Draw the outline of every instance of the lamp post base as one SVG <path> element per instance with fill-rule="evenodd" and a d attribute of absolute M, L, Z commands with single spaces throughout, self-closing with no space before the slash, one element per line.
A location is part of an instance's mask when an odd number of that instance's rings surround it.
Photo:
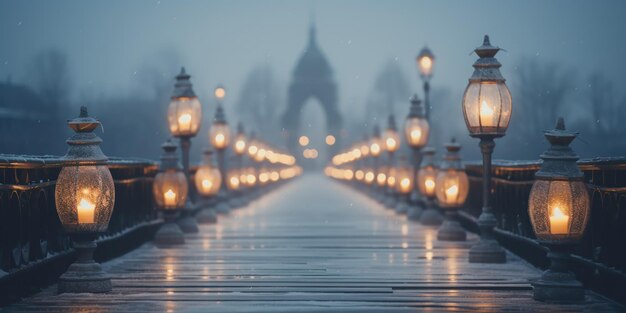
<path fill-rule="evenodd" d="M 217 215 L 213 210 L 209 208 L 206 208 L 202 210 L 197 214 L 196 219 L 199 224 L 213 224 L 217 223 Z"/>
<path fill-rule="evenodd" d="M 157 247 L 162 248 L 168 248 L 170 247 L 184 244 L 185 242 L 184 234 L 178 225 L 174 222 L 175 214 L 165 213 L 164 217 L 166 222 L 160 228 L 155 235 L 154 242 Z"/>
<path fill-rule="evenodd" d="M 407 216 L 410 221 L 412 221 L 416 222 L 420 220 L 420 216 L 421 216 L 423 212 L 423 207 L 422 209 L 421 205 L 416 203 L 410 206 L 408 212 L 407 211 Z"/>
<path fill-rule="evenodd" d="M 533 288 L 533 299 L 547 302 L 570 303 L 583 301 L 585 297 L 585 292 L 581 283 L 577 281 L 575 276 L 568 268 L 569 255 L 564 250 L 565 246 L 552 244 L 547 255 L 551 262 L 549 270 L 544 271 L 540 279 L 531 281 Z"/>
<path fill-rule="evenodd" d="M 230 211 L 231 208 L 230 207 L 226 198 L 218 203 L 215 209 L 218 214 L 227 215 Z"/>
<path fill-rule="evenodd" d="M 70 265 L 67 271 L 59 278 L 58 286 L 58 293 L 103 293 L 111 291 L 112 287 L 110 278 L 102 269 L 101 265 L 93 260 L 93 253 L 97 245 L 92 239 L 88 240 L 84 240 L 76 241 L 74 245 L 78 256 L 76 262 Z"/>
<path fill-rule="evenodd" d="M 419 221 L 422 225 L 427 226 L 438 226 L 442 224 L 443 222 L 443 218 L 439 212 L 438 211 L 438 210 L 433 207 L 432 204 L 429 204 L 420 216 Z"/>
<path fill-rule="evenodd" d="M 447 218 L 440 227 L 437 234 L 437 239 L 441 241 L 465 241 L 467 236 L 465 231 L 460 224 L 455 218 L 456 216 L 456 212 L 448 212 L 452 210 L 447 210 L 446 214 Z"/>
<path fill-rule="evenodd" d="M 408 202 L 409 201 L 398 201 L 398 202 L 395 208 L 395 212 L 398 214 L 407 214 L 411 206 Z"/>
<path fill-rule="evenodd" d="M 495 239 L 481 239 L 479 242 L 472 246 L 469 252 L 469 263 L 506 263 L 506 252 Z"/>
<path fill-rule="evenodd" d="M 184 215 L 177 223 L 183 233 L 198 233 L 199 229 L 198 224 L 195 217 L 193 216 L 191 212 L 185 212 Z"/>

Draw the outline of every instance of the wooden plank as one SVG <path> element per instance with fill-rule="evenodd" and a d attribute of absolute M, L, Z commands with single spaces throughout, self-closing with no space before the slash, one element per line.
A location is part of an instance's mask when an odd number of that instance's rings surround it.
<path fill-rule="evenodd" d="M 201 226 L 201 233 L 188 236 L 186 245 L 179 248 L 162 250 L 149 243 L 123 257 L 102 265 L 112 276 L 114 291 L 105 295 L 70 294 L 56 295 L 53 287 L 8 308 L 7 312 L 323 312 L 412 312 L 416 311 L 497 312 L 617 312 L 625 309 L 588 291 L 585 303 L 573 305 L 551 305 L 532 300 L 532 291 L 527 279 L 541 275 L 539 271 L 510 253 L 506 264 L 471 264 L 467 262 L 468 249 L 478 238 L 470 233 L 467 242 L 457 243 L 436 241 L 436 230 L 410 222 L 355 191 L 319 176 L 312 175 L 303 177 L 250 205 L 220 217 L 219 225 Z"/>

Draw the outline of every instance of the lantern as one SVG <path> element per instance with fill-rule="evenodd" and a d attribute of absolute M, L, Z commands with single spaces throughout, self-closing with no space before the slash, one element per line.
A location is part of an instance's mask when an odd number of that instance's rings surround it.
<path fill-rule="evenodd" d="M 434 64 L 434 55 L 428 47 L 424 47 L 417 56 L 416 60 L 417 64 L 420 74 L 424 79 L 428 79 L 432 76 L 432 72 Z"/>
<path fill-rule="evenodd" d="M 422 150 L 423 157 L 420 168 L 417 174 L 417 183 L 420 193 L 425 199 L 424 208 L 423 213 L 417 206 L 415 211 L 407 217 L 412 220 L 419 220 L 420 223 L 424 225 L 433 226 L 439 225 L 444 221 L 441 215 L 435 207 L 434 200 L 436 197 L 436 182 L 438 170 L 434 157 L 435 153 L 435 148 L 427 147 Z"/>
<path fill-rule="evenodd" d="M 475 53 L 480 57 L 473 65 L 474 70 L 464 94 L 462 104 L 465 122 L 471 137 L 479 138 L 483 161 L 483 201 L 482 212 L 478 219 L 478 225 L 480 229 L 480 241 L 473 245 L 469 252 L 469 263 L 506 263 L 506 252 L 494 238 L 494 228 L 497 222 L 490 204 L 491 186 L 491 159 L 495 145 L 494 139 L 504 136 L 511 116 L 512 102 L 511 96 L 499 69 L 501 65 L 495 57 L 500 48 L 491 45 L 488 36 L 485 35 L 483 45 L 475 49 Z"/>
<path fill-rule="evenodd" d="M 429 124 L 427 119 L 425 118 L 421 104 L 421 102 L 415 94 L 410 100 L 411 104 L 410 111 L 406 119 L 404 128 L 406 141 L 411 148 L 415 149 L 419 149 L 423 147 L 428 143 L 429 133 Z"/>
<path fill-rule="evenodd" d="M 244 154 L 246 151 L 246 142 L 245 133 L 243 128 L 243 124 L 240 122 L 237 127 L 237 133 L 234 144 L 233 149 L 236 155 L 240 156 Z"/>
<path fill-rule="evenodd" d="M 156 205 L 163 213 L 165 223 L 155 235 L 155 243 L 158 247 L 163 248 L 184 243 L 184 237 L 181 229 L 175 222 L 177 215 L 184 208 L 188 193 L 188 183 L 181 166 L 176 155 L 176 146 L 170 139 L 162 145 L 164 152 L 162 157 L 159 172 L 155 177 L 153 185 L 153 193 Z"/>
<path fill-rule="evenodd" d="M 512 100 L 511 95 L 503 77 L 498 69 L 502 66 L 495 57 L 500 48 L 491 46 L 488 35 L 485 35 L 483 45 L 475 49 L 475 53 L 480 57 L 473 66 L 475 69 L 463 96 L 463 111 L 466 124 L 471 136 L 476 136 L 487 135 L 495 137 L 500 137 L 504 135 L 508 127 L 512 108 Z"/>
<path fill-rule="evenodd" d="M 200 127 L 202 114 L 200 103 L 192 88 L 192 85 L 189 80 L 191 76 L 186 73 L 183 67 L 180 73 L 176 78 L 175 88 L 168 109 L 168 121 L 171 134 L 176 137 L 192 137 L 196 135 Z"/>
<path fill-rule="evenodd" d="M 398 134 L 394 116 L 390 115 L 388 119 L 388 126 L 383 135 L 384 145 L 385 150 L 391 154 L 399 149 L 400 145 L 400 139 Z"/>
<path fill-rule="evenodd" d="M 93 131 L 102 124 L 97 120 L 88 116 L 87 108 L 83 106 L 80 110 L 80 117 L 68 121 L 68 126 L 76 133 L 67 140 L 69 147 L 67 153 L 63 158 L 63 167 L 58 176 L 55 187 L 55 203 L 58 216 L 65 230 L 73 240 L 78 256 L 78 261 L 72 264 L 59 280 L 58 289 L 59 293 L 74 293 L 87 292 L 100 293 L 112 290 L 110 279 L 103 271 L 100 265 L 93 260 L 93 251 L 96 247 L 95 238 L 107 229 L 115 201 L 115 191 L 113 179 L 107 165 L 108 158 L 104 155 L 99 146 L 102 141 Z"/>
<path fill-rule="evenodd" d="M 408 212 L 410 204 L 410 196 L 414 188 L 414 181 L 413 183 L 414 175 L 412 169 L 407 162 L 406 156 L 402 155 L 399 159 L 398 165 L 395 172 L 396 184 L 396 191 L 400 199 L 396 205 L 395 209 L 397 214 L 404 214 Z"/>
<path fill-rule="evenodd" d="M 462 241 L 466 240 L 466 233 L 456 220 L 459 207 L 463 205 L 467 197 L 469 189 L 469 181 L 460 158 L 459 153 L 461 146 L 453 139 L 450 143 L 446 145 L 447 152 L 439 168 L 436 180 L 436 195 L 440 206 L 446 211 L 447 218 L 438 230 L 438 239 L 446 241 Z"/>
<path fill-rule="evenodd" d="M 590 200 L 583 173 L 577 165 L 578 156 L 568 145 L 576 138 L 577 133 L 565 130 L 564 120 L 560 117 L 554 130 L 546 131 L 545 136 L 551 147 L 541 155 L 543 162 L 540 169 L 535 175 L 536 179 L 530 193 L 528 210 L 532 226 L 535 234 L 540 243 L 550 248 L 549 257 L 551 261 L 551 267 L 543 273 L 540 279 L 532 282 L 535 299 L 545 301 L 576 301 L 584 299 L 584 291 L 580 282 L 576 280 L 575 275 L 568 270 L 567 261 L 569 257 L 567 253 L 567 247 L 580 241 L 584 234 L 590 215 Z"/>
<path fill-rule="evenodd" d="M 206 149 L 204 152 L 204 158 L 203 162 L 197 170 L 195 174 L 195 186 L 201 196 L 206 197 L 212 197 L 216 196 L 219 191 L 219 188 L 221 184 L 221 175 L 218 169 L 214 166 L 212 158 L 213 151 L 210 149 Z"/>

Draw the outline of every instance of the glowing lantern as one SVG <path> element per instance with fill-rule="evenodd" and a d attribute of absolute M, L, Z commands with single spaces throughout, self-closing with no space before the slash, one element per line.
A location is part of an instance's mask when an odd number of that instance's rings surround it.
<path fill-rule="evenodd" d="M 206 149 L 204 153 L 204 159 L 201 165 L 197 170 L 195 174 L 195 184 L 196 188 L 201 195 L 205 197 L 211 197 L 216 196 L 219 190 L 221 183 L 221 175 L 218 169 L 213 165 L 212 154 L 212 150 Z"/>
<path fill-rule="evenodd" d="M 182 138 L 185 137 L 194 137 L 197 133 L 200 127 L 202 114 L 201 105 L 193 90 L 190 81 L 190 75 L 186 74 L 185 70 L 183 67 L 180 74 L 176 78 L 175 89 L 171 97 L 171 101 L 168 108 L 168 119 L 170 131 L 173 136 Z"/>
<path fill-rule="evenodd" d="M 95 240 L 99 234 L 107 230 L 115 200 L 115 190 L 113 180 L 107 165 L 108 158 L 104 155 L 99 146 L 102 141 L 93 131 L 102 124 L 97 120 L 88 116 L 87 108 L 82 106 L 79 117 L 68 121 L 68 126 L 76 133 L 66 141 L 70 147 L 63 159 L 64 165 L 57 179 L 55 189 L 55 203 L 58 216 L 65 230 L 72 237 L 79 261 L 72 264 L 59 280 L 58 291 L 71 293 L 90 292 L 98 293 L 110 291 L 111 287 L 110 279 L 102 270 L 101 266 L 93 261 L 93 251 L 96 246 Z"/>
<path fill-rule="evenodd" d="M 459 207 L 464 204 L 468 194 L 469 188 L 469 180 L 463 166 L 459 153 L 461 147 L 453 138 L 452 142 L 446 145 L 447 152 L 440 166 L 436 180 L 436 193 L 439 204 L 446 212 L 447 218 L 438 231 L 438 239 L 448 241 L 464 241 L 466 238 L 466 233 L 456 220 Z"/>

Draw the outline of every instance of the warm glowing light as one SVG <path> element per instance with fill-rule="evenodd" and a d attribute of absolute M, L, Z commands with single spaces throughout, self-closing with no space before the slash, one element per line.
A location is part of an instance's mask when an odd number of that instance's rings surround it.
<path fill-rule="evenodd" d="M 403 191 L 405 191 L 409 190 L 410 186 L 411 186 L 411 182 L 409 178 L 403 178 L 400 182 L 400 186 Z"/>
<path fill-rule="evenodd" d="M 335 144 L 336 140 L 336 138 L 332 135 L 327 135 L 325 139 L 326 144 L 331 146 Z"/>
<path fill-rule="evenodd" d="M 550 234 L 568 234 L 568 228 L 569 216 L 564 214 L 559 207 L 554 207 L 550 216 Z"/>
<path fill-rule="evenodd" d="M 167 207 L 171 207 L 176 206 L 177 200 L 177 196 L 175 192 L 171 189 L 168 190 L 168 191 L 164 193 L 164 205 Z"/>
<path fill-rule="evenodd" d="M 79 224 L 83 224 L 94 223 L 95 211 L 95 204 L 86 199 L 82 198 L 79 202 L 77 208 L 78 222 Z"/>
<path fill-rule="evenodd" d="M 387 179 L 387 184 L 390 188 L 391 187 L 395 186 L 396 182 L 396 178 L 393 176 L 388 176 Z"/>
<path fill-rule="evenodd" d="M 246 147 L 246 143 L 245 140 L 241 139 L 238 139 L 235 143 L 235 149 L 234 149 L 236 153 L 240 155 L 244 152 Z"/>
<path fill-rule="evenodd" d="M 304 136 L 300 136 L 298 141 L 301 146 L 307 146 L 309 143 L 309 139 L 308 137 L 303 135 Z"/>
<path fill-rule="evenodd" d="M 355 176 L 356 180 L 361 181 L 364 179 L 365 174 L 362 170 L 358 170 L 355 172 Z"/>
<path fill-rule="evenodd" d="M 424 183 L 425 187 L 426 190 L 428 195 L 434 194 L 433 193 L 435 189 L 435 183 L 434 179 L 430 178 L 427 178 Z"/>
<path fill-rule="evenodd" d="M 203 181 L 202 179 L 202 187 L 204 192 L 208 192 L 212 189 L 213 185 L 212 181 L 208 179 L 204 179 Z"/>
<path fill-rule="evenodd" d="M 257 152 L 258 151 L 258 147 L 255 145 L 250 145 L 248 148 L 248 153 L 250 156 L 254 156 Z"/>
<path fill-rule="evenodd" d="M 432 71 L 433 61 L 430 57 L 426 56 L 424 56 L 419 59 L 419 66 L 421 71 L 423 75 L 428 76 Z"/>
<path fill-rule="evenodd" d="M 375 177 L 374 173 L 370 171 L 369 171 L 365 174 L 365 178 L 364 176 L 366 183 L 370 184 L 371 183 L 372 183 Z"/>
<path fill-rule="evenodd" d="M 382 186 L 386 183 L 387 179 L 386 174 L 384 173 L 378 173 L 377 177 L 377 181 L 378 185 Z"/>
<path fill-rule="evenodd" d="M 459 190 L 458 185 L 454 184 L 456 185 L 450 186 L 450 187 L 446 189 L 446 195 L 447 199 L 451 199 L 452 200 L 457 198 Z"/>
<path fill-rule="evenodd" d="M 215 97 L 219 100 L 223 100 L 225 98 L 226 92 L 225 88 L 221 87 L 217 87 L 214 92 Z"/>
<path fill-rule="evenodd" d="M 386 142 L 386 147 L 388 151 L 394 151 L 396 149 L 397 143 L 395 139 L 390 137 L 388 139 L 387 137 L 385 144 Z"/>
<path fill-rule="evenodd" d="M 362 146 L 361 144 L 360 151 L 362 156 L 368 156 L 370 152 L 370 149 L 368 145 L 367 144 L 363 144 Z"/>
<path fill-rule="evenodd" d="M 216 146 L 223 146 L 225 142 L 225 135 L 221 133 L 217 133 L 219 134 L 216 134 L 215 139 Z"/>
<path fill-rule="evenodd" d="M 240 185 L 240 181 L 238 177 L 235 175 L 236 176 L 231 176 L 229 180 L 229 187 L 232 189 L 238 189 Z"/>
<path fill-rule="evenodd" d="M 377 143 L 372 143 L 370 147 L 370 152 L 371 152 L 373 156 L 378 156 L 380 153 L 381 149 L 379 144 Z"/>
<path fill-rule="evenodd" d="M 191 128 L 191 124 L 192 118 L 191 114 L 187 113 L 183 114 L 181 114 L 178 118 L 179 130 L 184 131 L 189 131 Z"/>
<path fill-rule="evenodd" d="M 486 100 L 482 100 L 480 107 L 480 113 L 481 125 L 484 126 L 495 126 L 493 123 L 493 119 L 494 111 L 492 107 L 488 104 Z"/>
<path fill-rule="evenodd" d="M 415 130 L 411 130 L 410 134 L 411 140 L 411 142 L 419 142 L 422 136 L 422 132 L 421 129 L 413 129 Z"/>
<path fill-rule="evenodd" d="M 274 171 L 270 173 L 270 180 L 274 182 L 278 181 L 280 178 L 280 174 L 276 171 Z"/>

